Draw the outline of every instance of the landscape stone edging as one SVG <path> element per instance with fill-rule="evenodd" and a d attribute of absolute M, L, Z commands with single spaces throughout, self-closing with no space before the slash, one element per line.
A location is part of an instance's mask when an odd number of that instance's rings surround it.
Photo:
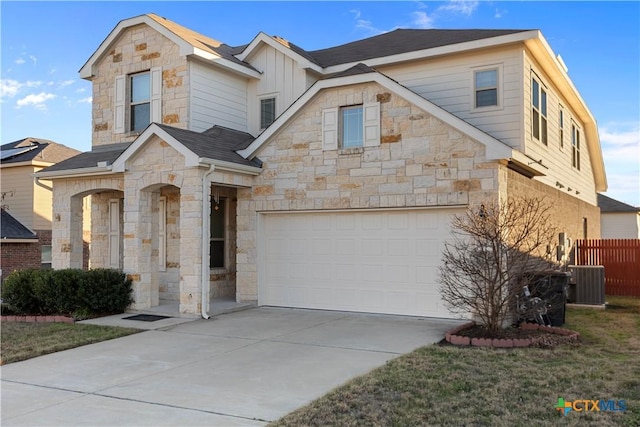
<path fill-rule="evenodd" d="M 17 322 L 40 323 L 75 323 L 75 319 L 71 317 L 65 316 L 35 316 L 13 315 L 4 315 L 0 317 L 0 322 Z"/>
<path fill-rule="evenodd" d="M 458 326 L 446 332 L 445 336 L 445 340 L 452 345 L 461 346 L 496 347 L 497 348 L 520 348 L 532 346 L 540 342 L 541 338 L 539 337 L 515 339 L 508 338 L 504 339 L 478 338 L 472 338 L 456 334 L 462 330 L 475 326 L 476 323 L 472 321 Z M 519 326 L 525 330 L 539 330 L 568 337 L 572 340 L 577 340 L 580 333 L 563 328 L 546 326 L 535 324 L 524 323 Z"/>

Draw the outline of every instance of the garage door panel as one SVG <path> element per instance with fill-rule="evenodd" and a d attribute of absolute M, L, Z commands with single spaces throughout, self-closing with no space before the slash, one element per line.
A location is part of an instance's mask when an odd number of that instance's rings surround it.
<path fill-rule="evenodd" d="M 443 317 L 452 317 L 440 300 L 437 278 L 444 238 L 450 238 L 449 225 L 450 214 L 463 212 L 452 209 L 416 209 L 343 212 L 320 212 L 264 214 L 259 231 L 259 239 L 265 243 L 259 247 L 259 304 L 267 305 Z"/>

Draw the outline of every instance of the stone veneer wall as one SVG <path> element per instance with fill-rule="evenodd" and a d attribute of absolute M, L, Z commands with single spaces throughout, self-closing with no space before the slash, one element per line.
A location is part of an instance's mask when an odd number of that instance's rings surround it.
<path fill-rule="evenodd" d="M 507 195 L 512 196 L 525 196 L 543 198 L 552 206 L 553 219 L 556 223 L 559 231 L 567 233 L 567 237 L 571 238 L 574 243 L 576 239 L 583 239 L 583 218 L 587 218 L 587 238 L 592 239 L 600 239 L 600 209 L 596 206 L 590 204 L 560 190 L 524 176 L 514 171 L 507 169 Z"/>
<path fill-rule="evenodd" d="M 189 77 L 187 59 L 180 55 L 178 46 L 147 25 L 142 24 L 124 31 L 115 44 L 95 65 L 95 76 L 92 80 L 93 91 L 92 124 L 93 133 L 92 138 L 94 146 L 133 141 L 138 134 L 126 133 L 114 134 L 114 86 L 116 76 L 146 71 L 158 66 L 162 66 L 162 123 L 181 128 L 186 128 L 188 123 L 188 97 Z"/>
<path fill-rule="evenodd" d="M 238 189 L 238 249 L 237 300 L 254 302 L 257 298 L 257 216 L 259 212 L 280 211 L 454 206 L 465 205 L 498 196 L 500 165 L 486 160 L 484 146 L 375 83 L 322 91 L 284 128 L 257 155 L 263 162 L 263 173 L 255 178 L 252 189 Z M 323 151 L 321 139 L 322 109 L 376 101 L 381 103 L 381 145 L 359 149 Z"/>

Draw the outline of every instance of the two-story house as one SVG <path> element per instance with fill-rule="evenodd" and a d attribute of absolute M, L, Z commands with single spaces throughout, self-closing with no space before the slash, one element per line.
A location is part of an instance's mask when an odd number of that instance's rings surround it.
<path fill-rule="evenodd" d="M 80 151 L 52 141 L 38 138 L 25 138 L 20 140 L 4 144 L 0 148 L 0 188 L 2 196 L 2 217 L 0 221 L 0 266 L 2 279 L 13 271 L 28 268 L 47 268 L 51 267 L 52 249 L 51 243 L 52 199 L 52 182 L 44 180 L 34 179 L 34 174 L 47 167 L 80 154 Z M 88 259 L 88 251 L 85 250 L 85 266 Z"/>
<path fill-rule="evenodd" d="M 80 70 L 81 77 L 93 82 L 93 150 L 39 173 L 54 182 L 54 268 L 80 266 L 81 199 L 91 194 L 92 251 L 90 265 L 121 268 L 134 280 L 134 309 L 144 309 L 169 301 L 179 301 L 180 313 L 207 315 L 210 298 L 227 295 L 264 305 L 450 317 L 440 298 L 436 276 L 444 241 L 450 237 L 449 218 L 470 205 L 525 194 L 549 198 L 562 231 L 571 239 L 599 236 L 600 220 L 596 194 L 607 186 L 596 121 L 571 81 L 564 66 L 538 30 L 399 30 L 324 50 L 308 51 L 282 38 L 259 34 L 245 46 L 232 47 L 152 14 L 121 20 Z"/>

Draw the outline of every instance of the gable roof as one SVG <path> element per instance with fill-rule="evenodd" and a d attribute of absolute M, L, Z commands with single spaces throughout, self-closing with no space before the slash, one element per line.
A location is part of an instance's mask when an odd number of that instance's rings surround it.
<path fill-rule="evenodd" d="M 52 141 L 44 139 L 29 137 L 6 144 L 0 145 L 0 158 L 3 165 L 15 163 L 30 162 L 49 164 L 57 163 L 63 161 L 80 153 L 80 151 Z"/>
<path fill-rule="evenodd" d="M 176 128 L 170 126 L 152 123 L 142 133 L 127 149 L 123 151 L 113 163 L 112 172 L 124 172 L 127 161 L 143 148 L 148 141 L 155 137 L 159 137 L 184 156 L 186 166 L 215 165 L 219 168 L 255 174 L 260 173 L 260 160 L 247 159 L 238 154 L 236 150 L 246 147 L 254 138 L 249 134 L 220 126 L 216 126 L 202 133 Z"/>
<path fill-rule="evenodd" d="M 601 212 L 606 213 L 626 213 L 630 212 L 635 213 L 640 213 L 640 207 L 635 207 L 611 198 L 602 194 L 597 195 L 598 202 Z"/>
<path fill-rule="evenodd" d="M 244 157 L 250 159 L 257 155 L 264 144 L 292 119 L 308 103 L 322 90 L 364 83 L 376 83 L 412 103 L 438 119 L 450 125 L 465 134 L 486 146 L 486 154 L 488 159 L 511 159 L 517 161 L 522 160 L 518 156 L 518 152 L 502 142 L 434 104 L 384 75 L 365 65 L 360 64 L 341 75 L 317 81 L 284 112 L 259 136 L 246 148 L 238 152 Z"/>
<path fill-rule="evenodd" d="M 363 61 L 371 59 L 445 46 L 529 31 L 530 30 L 453 30 L 431 29 L 398 29 L 387 33 L 337 46 L 308 52 L 310 56 L 323 68 L 337 65 Z"/>
<path fill-rule="evenodd" d="M 133 26 L 145 24 L 154 29 L 164 36 L 178 45 L 180 54 L 186 56 L 193 55 L 211 63 L 215 63 L 235 72 L 254 77 L 259 77 L 260 73 L 251 65 L 236 58 L 233 54 L 234 48 L 214 39 L 196 32 L 152 13 L 134 17 L 120 21 L 82 67 L 79 71 L 81 78 L 90 79 L 93 75 L 93 65 L 108 53 L 111 46 L 118 38 L 122 32 Z"/>
<path fill-rule="evenodd" d="M 5 240 L 17 239 L 20 240 L 38 240 L 38 236 L 10 214 L 4 208 L 0 208 L 0 239 Z"/>

